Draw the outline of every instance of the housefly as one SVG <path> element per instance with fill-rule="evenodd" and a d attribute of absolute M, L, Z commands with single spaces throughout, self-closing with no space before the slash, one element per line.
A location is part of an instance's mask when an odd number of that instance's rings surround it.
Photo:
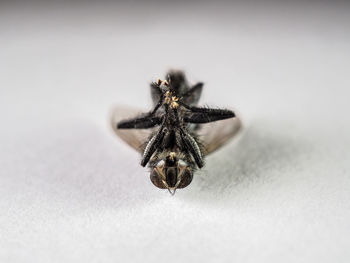
<path fill-rule="evenodd" d="M 150 169 L 150 179 L 157 188 L 168 189 L 172 195 L 178 189 L 188 186 L 192 181 L 194 172 L 204 166 L 204 157 L 219 148 L 237 133 L 240 128 L 241 124 L 233 111 L 226 109 L 199 107 L 197 105 L 202 92 L 203 83 L 198 83 L 192 86 L 189 85 L 182 71 L 169 71 L 164 81 L 160 79 L 150 84 L 153 105 L 153 109 L 146 113 L 140 113 L 136 110 L 119 107 L 115 108 L 112 114 L 111 124 L 116 134 L 128 144 L 142 154 L 141 164 L 144 168 L 147 164 Z"/>

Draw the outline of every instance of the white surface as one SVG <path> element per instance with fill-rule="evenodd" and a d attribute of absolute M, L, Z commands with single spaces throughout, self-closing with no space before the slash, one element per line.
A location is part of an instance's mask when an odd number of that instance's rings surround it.
<path fill-rule="evenodd" d="M 0 228 L 0 262 L 153 262 L 157 259 L 166 262 L 349 262 L 350 180 L 349 176 L 350 140 L 349 104 L 350 62 L 349 5 L 339 2 L 326 5 L 312 1 L 298 4 L 208 4 L 139 4 L 61 5 L 14 5 L 3 2 L 0 11 Z M 207 159 L 206 167 L 197 174 L 192 185 L 173 196 L 152 186 L 147 170 L 139 166 L 139 155 L 110 134 L 106 117 L 111 106 L 119 103 L 147 108 L 150 104 L 148 82 L 164 74 L 169 67 L 185 68 L 191 82 L 202 81 L 206 83 L 202 102 L 210 105 L 236 107 L 242 115 L 246 127 L 238 139 Z"/>

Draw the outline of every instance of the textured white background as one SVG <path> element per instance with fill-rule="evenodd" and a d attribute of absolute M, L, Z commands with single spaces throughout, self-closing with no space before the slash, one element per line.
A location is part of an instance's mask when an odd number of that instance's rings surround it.
<path fill-rule="evenodd" d="M 166 262 L 350 262 L 350 230 L 350 105 L 350 5 L 345 2 L 270 2 L 248 3 L 158 2 L 106 3 L 49 4 L 30 2 L 25 4 L 1 2 L 0 14 L 0 262 L 153 262 L 157 259 Z M 172 67 L 186 69 L 190 82 L 205 81 L 205 89 L 201 102 L 209 105 L 236 108 L 243 117 L 245 128 L 237 139 L 207 159 L 207 164 L 189 187 L 171 196 L 165 191 L 157 189 L 150 183 L 148 172 L 139 165 L 139 155 L 112 135 L 108 128 L 107 113 L 115 103 L 150 109 L 149 83 Z"/>

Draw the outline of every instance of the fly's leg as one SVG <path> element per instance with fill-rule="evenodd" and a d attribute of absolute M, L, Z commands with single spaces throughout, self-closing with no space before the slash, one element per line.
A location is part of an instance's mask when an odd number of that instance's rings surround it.
<path fill-rule="evenodd" d="M 189 133 L 185 131 L 181 128 L 181 132 L 180 132 L 182 140 L 186 149 L 191 153 L 198 167 L 201 168 L 204 166 L 204 162 L 201 151 L 196 141 Z"/>
<path fill-rule="evenodd" d="M 137 117 L 132 119 L 122 121 L 117 124 L 117 128 L 120 129 L 144 129 L 151 128 L 161 123 L 162 119 L 161 117 L 154 116 L 154 115 L 163 103 L 164 99 L 164 95 L 161 95 L 159 100 L 158 102 L 152 111 L 141 117 Z M 154 86 L 155 87 L 159 88 L 160 87 Z"/>
<path fill-rule="evenodd" d="M 181 102 L 178 103 L 181 105 L 190 111 L 191 112 L 184 117 L 184 122 L 191 123 L 207 123 L 215 121 L 222 120 L 235 117 L 235 113 L 233 111 L 225 109 L 219 109 L 205 108 L 190 106 L 185 104 Z"/>
<path fill-rule="evenodd" d="M 146 116 L 142 117 L 139 117 L 132 119 L 120 121 L 117 125 L 117 128 L 120 129 L 144 129 L 151 128 L 155 126 L 160 124 L 162 120 L 161 117 L 153 117 Z"/>
<path fill-rule="evenodd" d="M 146 147 L 144 151 L 142 161 L 141 159 L 141 164 L 144 168 L 146 166 L 149 160 L 158 147 L 161 143 L 165 135 L 165 132 L 164 125 L 162 125 L 156 134 L 151 138 Z"/>
<path fill-rule="evenodd" d="M 157 111 L 163 103 L 164 99 L 164 97 L 162 94 L 158 102 L 152 111 L 147 114 L 147 116 L 153 116 Z"/>
<path fill-rule="evenodd" d="M 202 154 L 197 142 L 196 141 L 188 132 L 181 127 L 180 128 L 180 132 L 181 138 L 185 147 L 192 155 L 198 167 L 201 168 L 204 166 L 204 162 Z M 174 113 L 177 123 L 180 123 L 177 109 L 174 109 Z"/>

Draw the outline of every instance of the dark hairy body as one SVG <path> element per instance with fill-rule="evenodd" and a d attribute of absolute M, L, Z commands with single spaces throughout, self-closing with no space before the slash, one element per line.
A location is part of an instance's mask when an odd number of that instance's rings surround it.
<path fill-rule="evenodd" d="M 215 109 L 204 107 L 197 107 L 198 101 L 202 93 L 203 83 L 198 83 L 193 86 L 188 84 L 183 73 L 178 71 L 172 71 L 167 74 L 166 80 L 163 81 L 159 79 L 155 82 L 151 83 L 151 92 L 154 108 L 149 112 L 137 117 L 120 121 L 117 125 L 117 129 L 153 129 L 148 139 L 148 142 L 144 144 L 141 165 L 146 167 L 147 163 L 151 169 L 151 180 L 155 186 L 162 188 L 166 188 L 173 194 L 177 188 L 183 188 L 190 184 L 195 170 L 204 166 L 204 154 L 206 151 L 205 146 L 200 141 L 197 135 L 198 128 L 203 124 L 235 117 L 234 111 L 224 109 Z"/>

